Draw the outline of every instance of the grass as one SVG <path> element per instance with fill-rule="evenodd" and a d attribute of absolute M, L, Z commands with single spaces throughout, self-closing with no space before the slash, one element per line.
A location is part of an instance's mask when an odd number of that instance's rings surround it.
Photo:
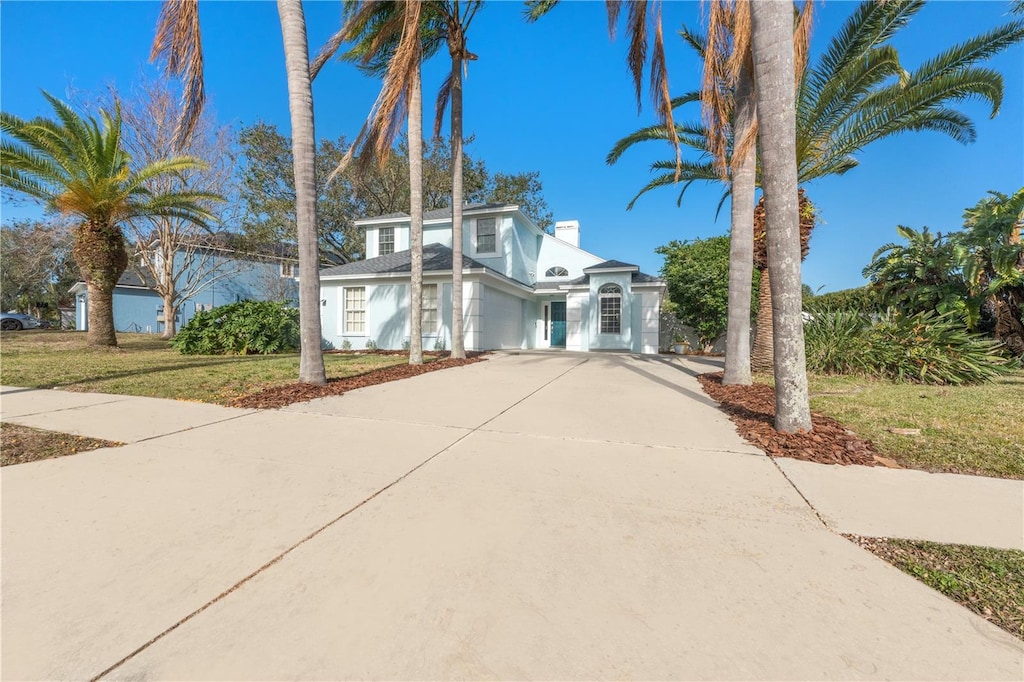
<path fill-rule="evenodd" d="M 1014 635 L 1024 639 L 1024 551 L 957 545 L 945 545 L 930 542 L 849 536 L 853 541 Z"/>
<path fill-rule="evenodd" d="M 810 383 L 812 409 L 836 419 L 861 436 L 872 440 L 881 452 L 909 468 L 1020 479 L 1024 477 L 1024 373 L 1019 371 L 988 383 L 972 386 L 929 386 L 902 384 L 856 377 L 811 376 Z M 895 428 L 921 429 L 919 435 L 897 435 L 888 430 Z"/>
<path fill-rule="evenodd" d="M 0 467 L 71 455 L 100 448 L 121 446 L 121 443 L 56 432 L 42 430 L 10 423 L 0 423 Z"/>
<path fill-rule="evenodd" d="M 167 341 L 153 335 L 118 333 L 119 348 L 92 348 L 87 346 L 84 332 L 23 331 L 0 334 L 0 381 L 3 385 L 155 397 L 228 404 L 233 398 L 270 387 L 298 381 L 299 354 L 268 356 L 185 356 L 170 348 Z M 407 362 L 403 355 L 346 355 L 325 355 L 327 378 L 341 378 Z"/>

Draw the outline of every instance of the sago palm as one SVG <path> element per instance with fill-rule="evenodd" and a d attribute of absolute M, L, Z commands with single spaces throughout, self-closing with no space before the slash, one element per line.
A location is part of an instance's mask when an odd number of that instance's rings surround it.
<path fill-rule="evenodd" d="M 117 346 L 113 319 L 112 298 L 114 288 L 127 266 L 128 260 L 121 224 L 136 218 L 168 217 L 203 224 L 213 218 L 203 203 L 219 199 L 216 195 L 187 191 L 154 192 L 147 185 L 159 176 L 202 167 L 204 162 L 189 156 L 168 157 L 132 171 L 130 156 L 121 148 L 122 122 L 119 106 L 111 113 L 101 110 L 99 119 L 81 116 L 65 103 L 44 92 L 56 116 L 56 120 L 41 118 L 25 120 L 8 113 L 0 113 L 0 131 L 10 139 L 0 144 L 0 181 L 4 186 L 43 202 L 49 209 L 79 221 L 73 229 L 74 245 L 73 254 L 88 287 L 88 344 L 102 346 Z"/>

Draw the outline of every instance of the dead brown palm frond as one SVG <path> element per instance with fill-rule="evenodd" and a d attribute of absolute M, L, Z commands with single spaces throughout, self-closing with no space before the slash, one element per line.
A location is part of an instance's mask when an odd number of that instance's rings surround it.
<path fill-rule="evenodd" d="M 648 41 L 647 28 L 647 2 L 630 2 L 628 11 L 627 24 L 630 40 L 630 44 L 627 56 L 627 65 L 633 78 L 637 102 L 638 114 L 642 109 L 642 87 L 643 75 L 647 60 L 647 45 Z"/>
<path fill-rule="evenodd" d="M 167 72 L 183 80 L 181 115 L 174 137 L 174 146 L 179 148 L 192 133 L 200 118 L 205 101 L 205 92 L 203 76 L 203 56 L 198 7 L 198 0 L 165 0 L 162 6 L 150 55 L 150 61 L 165 60 Z"/>
<path fill-rule="evenodd" d="M 310 81 L 314 80 L 323 67 L 339 50 L 346 40 L 346 31 L 344 27 L 329 38 L 317 53 L 317 55 L 310 65 Z"/>
<path fill-rule="evenodd" d="M 441 139 L 444 113 L 450 100 L 453 78 L 453 73 L 450 71 L 438 92 L 435 109 L 435 122 L 433 136 L 435 140 Z"/>
<path fill-rule="evenodd" d="M 608 20 L 608 28 L 610 38 L 614 39 L 619 15 L 621 10 L 621 0 L 606 0 L 606 9 Z"/>
<path fill-rule="evenodd" d="M 798 89 L 809 59 L 810 42 L 814 15 L 814 0 L 805 0 L 803 7 L 798 16 L 794 33 L 794 59 L 795 85 Z"/>
<path fill-rule="evenodd" d="M 727 157 L 732 130 L 733 99 L 731 94 L 736 81 L 731 69 L 734 38 L 734 13 L 730 0 L 711 0 L 707 3 L 708 27 L 701 87 L 702 116 L 708 132 L 709 151 L 713 157 L 716 170 L 723 179 L 728 179 Z"/>
<path fill-rule="evenodd" d="M 676 159 L 675 179 L 678 181 L 681 171 L 681 164 L 682 158 L 680 142 L 673 118 L 672 98 L 669 92 L 667 69 L 662 26 L 661 5 L 659 4 L 656 11 L 656 16 L 653 54 L 651 60 L 651 86 L 652 94 L 659 112 L 659 118 L 666 122 L 666 128 L 669 133 L 669 139 L 675 149 Z"/>

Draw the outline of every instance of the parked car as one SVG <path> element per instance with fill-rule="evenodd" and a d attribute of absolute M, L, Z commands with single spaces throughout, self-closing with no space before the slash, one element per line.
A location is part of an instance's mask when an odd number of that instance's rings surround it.
<path fill-rule="evenodd" d="M 0 329 L 7 331 L 13 331 L 25 329 L 48 328 L 50 323 L 38 319 L 30 315 L 11 312 L 6 313 L 0 313 Z"/>

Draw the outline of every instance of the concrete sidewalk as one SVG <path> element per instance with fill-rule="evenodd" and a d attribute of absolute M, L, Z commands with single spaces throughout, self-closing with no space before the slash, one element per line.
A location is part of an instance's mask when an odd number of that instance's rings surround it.
<path fill-rule="evenodd" d="M 1024 668 L 1024 644 L 825 528 L 772 461 L 745 443 L 679 364 L 624 356 L 507 356 L 277 411 L 249 412 L 179 403 L 4 391 L 3 419 L 131 442 L 128 446 L 2 469 L 2 678 L 221 679 L 227 680 L 388 678 L 649 679 L 1019 679 Z"/>

